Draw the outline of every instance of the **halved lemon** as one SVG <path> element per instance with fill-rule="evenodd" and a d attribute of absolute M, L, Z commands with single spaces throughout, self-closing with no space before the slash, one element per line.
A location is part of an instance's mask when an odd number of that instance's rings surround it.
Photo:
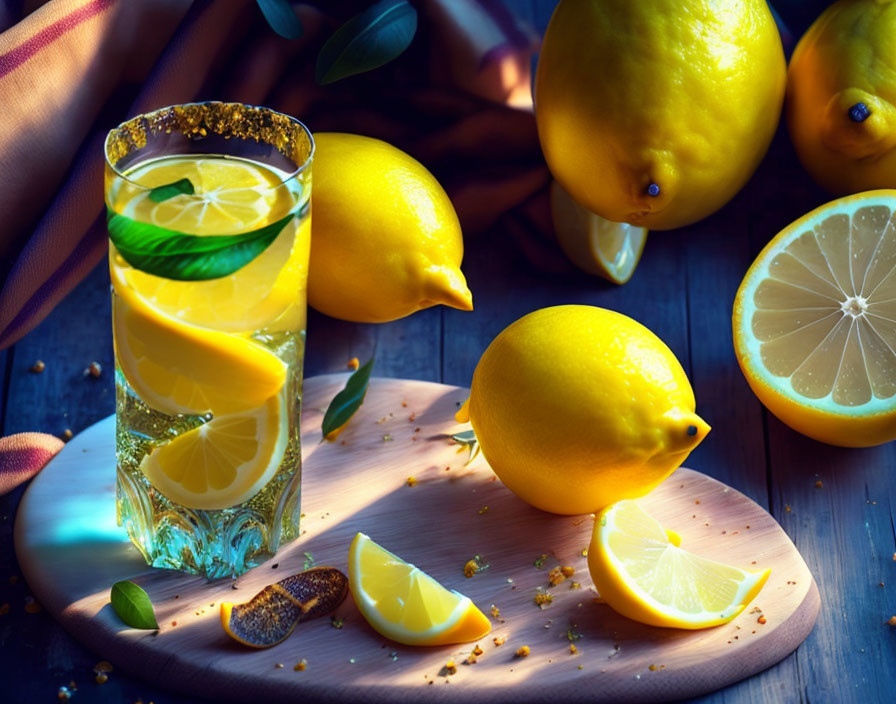
<path fill-rule="evenodd" d="M 117 361 L 127 381 L 141 399 L 153 409 L 172 415 L 180 413 L 196 415 L 210 412 L 221 415 L 257 408 L 280 391 L 286 382 L 287 365 L 274 354 L 257 343 L 245 337 L 201 328 L 179 320 L 155 308 L 119 278 L 121 270 L 113 265 L 111 270 L 116 299 L 113 306 L 113 335 Z"/>
<path fill-rule="evenodd" d="M 558 182 L 552 181 L 550 193 L 551 211 L 556 235 L 561 248 L 572 263 L 587 273 L 598 275 L 618 284 L 624 284 L 630 279 L 641 257 L 648 232 L 646 228 L 611 221 L 589 211 L 575 201 Z"/>
<path fill-rule="evenodd" d="M 178 436 L 169 442 L 156 448 L 142 460 L 140 467 L 154 487 L 175 503 L 189 508 L 211 510 L 228 508 L 248 500 L 260 491 L 276 472 L 283 458 L 289 439 L 288 418 L 282 393 L 278 393 L 253 410 L 215 417 L 211 421 Z"/>
<path fill-rule="evenodd" d="M 113 209 L 129 217 L 184 232 L 202 235 L 215 235 L 247 232 L 275 222 L 297 208 L 309 196 L 297 179 L 282 181 L 288 175 L 278 170 L 241 159 L 172 157 L 147 162 L 128 172 L 128 178 L 146 187 L 155 187 L 187 178 L 194 184 L 195 194 L 181 194 L 159 203 L 152 201 L 147 190 L 134 188 L 130 182 L 117 182 L 110 197 Z M 310 248 L 310 217 L 288 223 L 270 246 L 251 262 L 229 276 L 207 281 L 174 281 L 132 269 L 122 260 L 113 257 L 112 266 L 120 268 L 119 277 L 155 307 L 184 321 L 222 331 L 243 332 L 265 329 L 274 331 L 302 329 L 305 324 L 305 286 Z"/>
<path fill-rule="evenodd" d="M 453 590 L 448 590 L 427 574 L 381 547 L 364 534 L 358 532 L 350 547 L 348 567 L 349 585 L 358 608 L 370 625 L 382 635 L 397 642 L 409 645 L 442 645 L 474 641 L 486 635 L 491 627 L 488 618 L 466 597 Z"/>
<path fill-rule="evenodd" d="M 606 508 L 597 516 L 588 555 L 589 570 L 599 594 L 612 609 L 633 620 L 655 626 L 689 629 L 702 629 L 731 621 L 753 600 L 768 579 L 770 569 L 753 572 L 700 557 L 677 546 L 660 524 L 643 510 L 635 500 L 623 500 Z"/>
<path fill-rule="evenodd" d="M 735 353 L 752 390 L 773 414 L 796 430 L 820 441 L 842 446 L 869 446 L 896 439 L 896 190 L 878 190 L 842 198 L 819 207 L 785 228 L 765 247 L 748 270 L 735 299 L 733 321 Z"/>

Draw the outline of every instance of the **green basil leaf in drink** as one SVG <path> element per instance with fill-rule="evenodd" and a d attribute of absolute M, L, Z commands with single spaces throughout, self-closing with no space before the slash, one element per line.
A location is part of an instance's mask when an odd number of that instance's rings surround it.
<path fill-rule="evenodd" d="M 319 51 L 316 67 L 316 81 L 322 85 L 377 68 L 394 59 L 407 49 L 416 33 L 417 25 L 417 13 L 407 0 L 382 0 L 349 20 L 334 33 Z"/>
<path fill-rule="evenodd" d="M 183 281 L 201 281 L 219 278 L 230 275 L 252 261 L 270 245 L 296 214 L 290 214 L 273 223 L 253 231 L 241 234 L 200 236 L 186 234 L 135 220 L 110 211 L 107 217 L 107 222 L 110 239 L 126 262 L 136 269 L 168 279 Z"/>
<path fill-rule="evenodd" d="M 287 39 L 297 39 L 303 34 L 303 28 L 301 22 L 295 13 L 289 0 L 257 0 L 260 9 L 271 28 L 279 35 Z"/>
<path fill-rule="evenodd" d="M 374 361 L 373 357 L 370 360 L 354 372 L 347 381 L 344 388 L 334 397 L 326 411 L 322 424 L 322 435 L 324 439 L 332 432 L 346 424 L 362 404 L 366 394 Z"/>
<path fill-rule="evenodd" d="M 157 203 L 159 203 L 181 194 L 192 195 L 195 191 L 194 186 L 188 178 L 183 178 L 172 183 L 159 186 L 152 189 L 149 193 L 149 199 Z"/>
<path fill-rule="evenodd" d="M 155 630 L 159 628 L 150 598 L 142 588 L 133 582 L 126 580 L 117 582 L 111 587 L 110 599 L 113 610 L 125 624 L 133 628 Z"/>

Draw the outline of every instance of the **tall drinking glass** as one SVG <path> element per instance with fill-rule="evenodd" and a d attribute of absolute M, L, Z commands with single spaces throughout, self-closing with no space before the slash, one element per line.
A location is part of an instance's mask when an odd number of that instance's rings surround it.
<path fill-rule="evenodd" d="M 311 134 L 299 121 L 271 110 L 239 104 L 210 102 L 172 106 L 129 120 L 110 132 L 106 140 L 105 195 L 109 233 L 116 391 L 117 518 L 150 565 L 217 577 L 241 574 L 299 535 L 301 459 L 299 425 L 306 314 L 306 282 L 310 246 Z"/>

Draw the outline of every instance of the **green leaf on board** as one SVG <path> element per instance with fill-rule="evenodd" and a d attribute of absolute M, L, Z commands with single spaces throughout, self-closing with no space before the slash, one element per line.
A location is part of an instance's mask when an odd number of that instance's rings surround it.
<path fill-rule="evenodd" d="M 478 455 L 480 451 L 480 446 L 473 430 L 470 430 L 461 432 L 450 436 L 451 440 L 458 444 L 469 447 L 470 455 L 465 463 L 465 466 L 470 464 Z"/>
<path fill-rule="evenodd" d="M 159 628 L 150 598 L 142 588 L 133 582 L 127 580 L 116 582 L 111 589 L 110 600 L 113 609 L 122 621 L 127 625 L 133 628 L 155 630 Z"/>
<path fill-rule="evenodd" d="M 172 183 L 159 186 L 152 189 L 149 194 L 149 199 L 157 203 L 159 203 L 181 194 L 192 195 L 195 191 L 194 186 L 188 178 L 183 178 Z"/>
<path fill-rule="evenodd" d="M 377 68 L 396 58 L 407 49 L 417 31 L 417 13 L 407 0 L 381 0 L 343 24 L 328 40 L 321 49 L 316 63 L 316 81 L 321 85 L 331 83 L 353 75 Z"/>
<path fill-rule="evenodd" d="M 106 217 L 110 239 L 126 262 L 136 269 L 164 278 L 182 281 L 200 281 L 224 277 L 238 270 L 253 260 L 269 246 L 296 214 L 292 213 L 277 221 L 259 229 L 242 234 L 199 236 L 186 234 L 135 220 L 110 211 Z"/>
<path fill-rule="evenodd" d="M 257 0 L 260 9 L 271 28 L 278 34 L 287 39 L 298 39 L 303 33 L 303 27 L 289 0 Z"/>
<path fill-rule="evenodd" d="M 346 424 L 362 404 L 366 394 L 374 360 L 373 357 L 353 373 L 347 381 L 344 388 L 334 397 L 326 411 L 322 424 L 322 435 L 324 439 L 332 432 Z"/>

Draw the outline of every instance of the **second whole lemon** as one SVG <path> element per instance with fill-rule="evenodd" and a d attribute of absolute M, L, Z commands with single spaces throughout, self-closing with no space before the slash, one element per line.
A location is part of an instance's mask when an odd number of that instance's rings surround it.
<path fill-rule="evenodd" d="M 440 303 L 463 310 L 472 310 L 472 297 L 460 268 L 463 252 L 463 241 L 459 221 L 449 198 L 436 179 L 421 163 L 386 142 L 368 137 L 339 133 L 317 133 L 314 169 L 312 242 L 308 286 L 308 302 L 313 308 L 333 317 L 356 322 L 387 322 Z"/>
<path fill-rule="evenodd" d="M 503 483 L 525 501 L 545 511 L 569 515 L 594 512 L 614 502 L 646 494 L 677 468 L 709 431 L 709 426 L 695 414 L 695 399 L 687 376 L 671 350 L 645 326 L 622 314 L 592 306 L 566 305 L 540 309 L 521 318 L 499 333 L 482 356 L 474 373 L 469 401 L 458 414 L 458 421 L 470 420 L 485 458 Z"/>
<path fill-rule="evenodd" d="M 540 143 L 553 176 L 585 209 L 610 220 L 656 229 L 670 229 L 692 223 L 719 209 L 746 183 L 767 150 L 779 120 L 785 85 L 785 62 L 779 34 L 765 0 L 722 3 L 705 0 L 559 0 L 544 38 L 535 84 L 535 111 Z"/>
<path fill-rule="evenodd" d="M 833 4 L 819 16 L 797 45 L 788 70 L 787 97 L 787 119 L 790 135 L 800 159 L 806 169 L 819 184 L 835 194 L 855 193 L 866 190 L 896 187 L 896 82 L 893 78 L 896 67 L 896 3 L 891 0 L 842 0 Z"/>

